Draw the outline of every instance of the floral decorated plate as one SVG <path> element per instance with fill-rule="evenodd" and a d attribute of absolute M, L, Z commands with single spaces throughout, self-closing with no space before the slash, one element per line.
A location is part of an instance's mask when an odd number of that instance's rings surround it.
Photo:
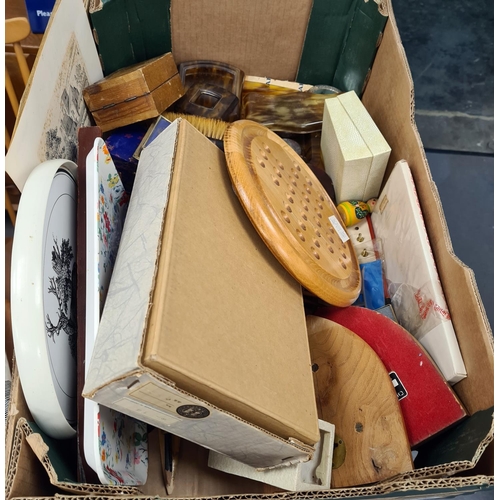
<path fill-rule="evenodd" d="M 22 388 L 30 411 L 38 426 L 50 436 L 59 440 L 75 436 L 76 412 L 76 319 L 75 284 L 76 266 L 75 262 L 76 222 L 76 166 L 73 162 L 64 160 L 50 160 L 39 165 L 31 172 L 24 187 L 19 206 L 12 251 L 11 294 L 11 306 L 14 346 Z"/>
<path fill-rule="evenodd" d="M 115 262 L 124 221 L 128 205 L 128 197 L 105 144 L 101 138 L 96 138 L 94 147 L 87 157 L 86 172 L 87 219 L 86 224 L 86 349 L 86 359 L 90 361 L 101 315 Z M 94 470 L 103 484 L 135 485 L 143 484 L 147 478 L 148 457 L 146 424 L 135 419 L 86 399 L 84 403 L 84 448 L 85 458 L 90 467 Z"/>

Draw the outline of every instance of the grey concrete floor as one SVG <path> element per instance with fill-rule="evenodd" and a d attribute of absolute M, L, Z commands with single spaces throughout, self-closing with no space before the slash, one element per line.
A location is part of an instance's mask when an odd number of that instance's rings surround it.
<path fill-rule="evenodd" d="M 494 226 L 493 213 L 494 191 L 494 161 L 492 156 L 431 151 L 427 151 L 427 156 L 433 178 L 438 188 L 455 253 L 458 257 L 474 271 L 477 283 L 490 324 L 493 328 L 494 305 L 493 301 L 494 279 L 493 275 L 494 253 Z"/>
<path fill-rule="evenodd" d="M 398 27 L 411 70 L 415 86 L 416 121 L 426 148 L 468 152 L 493 153 L 493 0 L 392 0 Z"/>
<path fill-rule="evenodd" d="M 494 257 L 494 222 L 493 218 L 494 188 L 494 161 L 492 155 L 469 154 L 427 150 L 426 153 L 433 178 L 438 188 L 455 254 L 473 270 L 490 325 L 493 330 L 494 312 L 494 277 L 493 273 Z M 458 496 L 472 500 L 494 500 L 494 487 L 473 493 Z"/>
<path fill-rule="evenodd" d="M 415 119 L 424 145 L 432 174 L 439 191 L 455 254 L 474 271 L 478 286 L 490 324 L 493 329 L 494 257 L 494 175 L 493 36 L 493 0 L 392 0 L 399 32 L 404 46 L 415 86 Z M 494 498 L 494 487 L 466 496 L 472 500 L 489 500 Z"/>

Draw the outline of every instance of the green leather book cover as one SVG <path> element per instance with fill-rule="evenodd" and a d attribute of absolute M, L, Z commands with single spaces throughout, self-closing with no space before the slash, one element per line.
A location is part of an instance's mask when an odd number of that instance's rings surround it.
<path fill-rule="evenodd" d="M 340 0 L 333 2 L 329 0 L 314 0 L 297 77 L 298 82 L 316 85 L 321 84 L 332 85 L 344 91 L 354 90 L 360 96 L 365 80 L 375 56 L 378 41 L 388 18 L 379 12 L 377 3 L 373 0 Z"/>
<path fill-rule="evenodd" d="M 333 80 L 333 86 L 346 91 L 354 90 L 358 96 L 361 96 L 366 79 L 376 54 L 377 47 L 386 23 L 387 18 L 379 12 L 377 3 L 372 0 L 368 1 L 358 0 L 354 13 L 336 69 Z"/>
<path fill-rule="evenodd" d="M 312 8 L 297 77 L 297 81 L 314 85 L 321 84 L 332 85 L 334 75 L 347 32 L 357 4 L 359 0 L 314 0 Z"/>
<path fill-rule="evenodd" d="M 89 10 L 91 23 L 105 77 L 116 70 L 162 55 L 171 51 L 170 13 L 170 0 L 150 0 L 146 2 L 142 0 L 92 0 Z"/>

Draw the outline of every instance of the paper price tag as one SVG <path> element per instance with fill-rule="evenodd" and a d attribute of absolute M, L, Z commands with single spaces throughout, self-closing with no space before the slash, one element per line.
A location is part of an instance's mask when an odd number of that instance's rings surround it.
<path fill-rule="evenodd" d="M 333 215 L 329 217 L 329 220 L 339 236 L 342 242 L 345 243 L 348 239 L 349 241 L 349 237 L 348 235 L 341 224 L 338 220 L 334 215 Z"/>
<path fill-rule="evenodd" d="M 197 401 L 189 399 L 177 393 L 173 392 L 166 387 L 160 387 L 155 384 L 150 382 L 130 393 L 130 396 L 135 399 L 154 406 L 172 414 L 181 416 L 187 418 L 192 418 L 196 419 L 209 417 L 210 411 L 206 408 L 197 404 Z"/>

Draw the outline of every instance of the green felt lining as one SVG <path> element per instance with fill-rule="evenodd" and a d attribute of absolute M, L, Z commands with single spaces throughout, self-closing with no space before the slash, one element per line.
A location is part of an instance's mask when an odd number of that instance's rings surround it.
<path fill-rule="evenodd" d="M 376 52 L 377 44 L 388 18 L 379 12 L 377 3 L 373 0 L 314 0 L 296 81 L 315 85 L 320 84 L 332 85 L 344 91 L 354 90 L 360 96 Z M 90 19 L 93 27 L 104 74 L 106 76 L 117 70 L 158 56 L 171 51 L 170 0 L 102 0 L 101 8 L 90 14 Z"/>
<path fill-rule="evenodd" d="M 360 97 L 364 86 L 365 80 L 375 56 L 378 41 L 387 21 L 387 17 L 379 12 L 377 3 L 373 0 L 340 0 L 336 1 L 326 0 L 314 0 L 297 76 L 297 80 L 303 83 L 332 85 L 344 91 L 354 90 Z"/>
<path fill-rule="evenodd" d="M 170 0 L 102 0 L 102 8 L 90 14 L 91 23 L 94 31 L 103 70 L 105 76 L 117 70 L 164 54 L 171 51 L 170 10 Z"/>

